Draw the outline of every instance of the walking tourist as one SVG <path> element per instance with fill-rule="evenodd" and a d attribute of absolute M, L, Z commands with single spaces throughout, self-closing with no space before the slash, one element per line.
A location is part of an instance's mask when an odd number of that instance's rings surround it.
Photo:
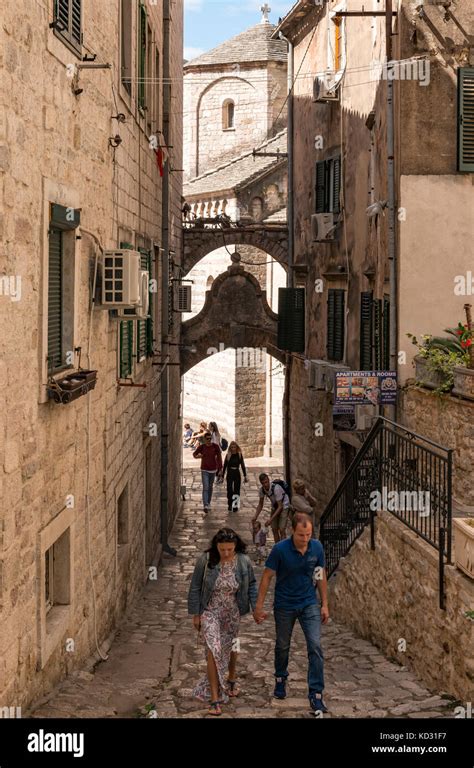
<path fill-rule="evenodd" d="M 262 510 L 265 498 L 270 500 L 272 508 L 272 512 L 270 517 L 265 523 L 266 527 L 270 526 L 272 530 L 275 543 L 277 543 L 285 538 L 286 534 L 286 528 L 290 506 L 289 488 L 285 481 L 281 480 L 274 480 L 272 483 L 267 473 L 261 473 L 259 476 L 260 487 L 259 492 L 259 500 L 253 520 L 256 522 Z"/>
<path fill-rule="evenodd" d="M 226 703 L 229 696 L 237 696 L 239 692 L 236 669 L 237 653 L 235 642 L 238 638 L 240 617 L 255 609 L 257 590 L 255 577 L 250 560 L 246 554 L 246 546 L 238 534 L 230 528 L 222 528 L 215 535 L 208 550 L 198 558 L 192 577 L 188 598 L 188 613 L 192 615 L 194 628 L 202 633 L 206 650 L 207 674 L 198 684 L 192 694 L 203 701 L 210 700 L 209 715 L 222 715 L 221 703 Z"/>
<path fill-rule="evenodd" d="M 223 477 L 227 476 L 227 489 L 228 511 L 238 511 L 240 507 L 241 474 L 240 469 L 241 467 L 245 483 L 247 483 L 247 477 L 245 464 L 242 452 L 238 444 L 234 440 L 229 444 L 229 448 L 225 458 L 223 470 Z"/>
<path fill-rule="evenodd" d="M 220 447 L 216 444 L 211 442 L 211 434 L 208 430 L 204 435 L 205 442 L 196 449 L 193 453 L 193 457 L 201 460 L 201 473 L 203 490 L 202 495 L 204 511 L 207 514 L 210 510 L 210 506 L 212 498 L 213 486 L 216 475 L 220 477 L 222 473 L 222 459 Z"/>
<path fill-rule="evenodd" d="M 311 522 L 307 515 L 298 512 L 293 515 L 292 527 L 293 532 L 291 537 L 276 544 L 272 549 L 267 559 L 258 594 L 254 618 L 258 624 L 266 619 L 268 614 L 264 610 L 264 601 L 272 579 L 276 575 L 274 599 L 274 614 L 276 633 L 275 656 L 275 680 L 274 697 L 281 699 L 287 698 L 286 685 L 288 675 L 288 666 L 291 637 L 296 620 L 298 620 L 305 636 L 308 655 L 308 695 L 311 708 L 316 714 L 327 712 L 322 698 L 324 686 L 323 656 L 320 644 L 320 635 L 321 623 L 327 623 L 329 616 L 324 552 L 321 542 L 311 538 L 312 528 Z M 316 597 L 316 588 L 319 593 L 320 605 Z"/>

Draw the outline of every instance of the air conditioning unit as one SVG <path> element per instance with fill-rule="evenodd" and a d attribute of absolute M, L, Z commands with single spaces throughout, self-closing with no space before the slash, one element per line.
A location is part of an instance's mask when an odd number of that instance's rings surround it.
<path fill-rule="evenodd" d="M 192 285 L 177 285 L 176 306 L 176 310 L 179 312 L 191 312 L 192 294 Z"/>
<path fill-rule="evenodd" d="M 135 307 L 139 305 L 141 296 L 140 291 L 141 277 L 140 252 L 128 249 L 118 249 L 116 250 L 104 251 L 102 258 L 102 291 L 101 302 L 104 307 L 114 309 L 125 307 Z"/>
<path fill-rule="evenodd" d="M 355 412 L 356 410 L 356 431 L 366 431 L 371 429 L 374 420 L 376 416 L 375 410 L 375 406 L 371 405 L 356 405 Z"/>
<path fill-rule="evenodd" d="M 311 223 L 312 237 L 313 241 L 329 241 L 334 239 L 334 233 L 336 226 L 333 213 L 318 213 L 311 216 Z"/>
<path fill-rule="evenodd" d="M 128 309 L 120 309 L 118 313 L 120 317 L 127 317 L 131 319 L 146 319 L 149 315 L 149 291 L 150 281 L 149 272 L 146 270 L 140 270 L 140 277 L 139 281 L 140 291 L 140 302 L 132 308 Z"/>
<path fill-rule="evenodd" d="M 337 363 L 326 363 L 325 378 L 325 384 L 326 392 L 330 393 L 334 393 L 335 390 L 336 374 L 338 372 L 350 371 L 351 369 L 347 366 L 342 365 Z"/>
<path fill-rule="evenodd" d="M 335 72 L 327 71 L 324 76 L 316 76 L 313 82 L 313 101 L 319 103 L 323 103 L 339 101 L 339 93 L 338 84 L 335 80 Z"/>
<path fill-rule="evenodd" d="M 325 376 L 327 361 L 319 360 L 308 360 L 308 386 L 313 389 L 325 391 Z"/>

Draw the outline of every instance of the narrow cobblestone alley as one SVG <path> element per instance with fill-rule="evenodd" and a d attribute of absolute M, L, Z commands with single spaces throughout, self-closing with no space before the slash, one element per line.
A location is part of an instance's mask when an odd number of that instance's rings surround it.
<path fill-rule="evenodd" d="M 176 558 L 165 555 L 159 568 L 157 580 L 148 583 L 141 597 L 128 613 L 110 649 L 108 662 L 97 664 L 94 671 L 77 671 L 40 703 L 36 704 L 29 714 L 33 717 L 128 717 L 147 716 L 200 718 L 207 715 L 207 708 L 190 697 L 191 690 L 204 670 L 202 646 L 198 646 L 187 612 L 186 602 L 190 576 L 197 554 L 203 550 L 219 525 L 230 524 L 248 541 L 250 537 L 250 520 L 257 501 L 257 477 L 261 467 L 249 466 L 249 484 L 243 487 L 241 511 L 227 515 L 224 485 L 217 486 L 211 513 L 205 519 L 201 510 L 200 491 L 200 471 L 196 468 L 186 468 L 187 499 L 170 543 L 179 551 Z M 431 693 L 406 669 L 385 659 L 376 648 L 332 620 L 323 630 L 322 640 L 326 663 L 326 698 L 331 712 L 324 717 L 435 717 L 452 716 L 448 700 Z M 241 695 L 225 707 L 223 717 L 268 718 L 311 717 L 306 696 L 306 653 L 301 629 L 296 626 L 290 663 L 289 697 L 284 701 L 273 700 L 273 622 L 271 617 L 260 627 L 248 615 L 241 623 L 241 656 L 240 670 L 242 689 Z M 281 475 L 281 468 L 272 467 L 273 476 Z M 254 549 L 250 546 L 249 553 L 254 560 Z M 257 579 L 263 569 L 256 567 Z"/>

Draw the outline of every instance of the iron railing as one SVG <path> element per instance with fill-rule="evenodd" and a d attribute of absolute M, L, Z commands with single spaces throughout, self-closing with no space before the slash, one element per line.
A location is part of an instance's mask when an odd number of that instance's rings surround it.
<path fill-rule="evenodd" d="M 341 558 L 345 556 L 367 525 L 371 527 L 371 548 L 375 550 L 375 518 L 377 511 L 384 510 L 393 514 L 439 552 L 439 602 L 441 608 L 445 608 L 444 561 L 451 562 L 452 524 L 452 451 L 385 418 L 378 417 L 324 512 L 320 522 L 320 538 L 325 550 L 328 577 L 334 572 Z"/>

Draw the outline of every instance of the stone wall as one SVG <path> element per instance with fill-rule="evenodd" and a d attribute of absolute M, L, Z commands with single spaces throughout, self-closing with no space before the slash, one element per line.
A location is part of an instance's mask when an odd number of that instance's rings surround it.
<path fill-rule="evenodd" d="M 347 557 L 342 560 L 334 578 L 330 580 L 329 604 L 333 617 L 347 624 L 363 637 L 380 647 L 384 654 L 411 668 L 426 685 L 437 692 L 444 691 L 464 702 L 474 700 L 474 623 L 464 616 L 464 612 L 474 608 L 474 582 L 451 565 L 446 567 L 446 611 L 440 610 L 438 600 L 438 555 L 436 551 L 386 511 L 378 514 L 376 522 L 376 549 L 370 550 L 370 532 L 367 528 L 353 546 Z M 404 714 L 402 702 L 399 714 Z"/>
<path fill-rule="evenodd" d="M 119 80 L 119 2 L 83 4 L 84 43 L 114 69 L 81 71 L 79 85 L 83 92 L 74 96 L 67 66 L 79 60 L 49 27 L 52 5 L 19 1 L 5 5 L 0 39 L 3 52 L 2 100 L 7 102 L 0 125 L 1 193 L 4 212 L 1 263 L 7 273 L 21 276 L 22 296 L 18 302 L 0 296 L 1 353 L 0 362 L 0 607 L 0 705 L 24 705 L 43 694 L 96 650 L 95 620 L 99 645 L 113 631 L 125 608 L 139 592 L 147 578 L 148 568 L 160 555 L 161 386 L 158 367 L 134 358 L 132 379 L 144 388 L 118 387 L 119 321 L 106 311 L 91 311 L 91 277 L 100 249 L 117 248 L 121 241 L 148 247 L 162 242 L 163 228 L 170 229 L 170 247 L 180 254 L 180 181 L 172 180 L 170 222 L 162 222 L 162 184 L 147 135 L 162 126 L 163 111 L 160 88 L 151 97 L 160 100 L 160 122 L 138 112 L 135 78 L 130 99 Z M 51 202 L 81 210 L 81 227 L 70 235 L 69 267 L 74 273 L 73 345 L 82 348 L 82 365 L 99 370 L 96 390 L 68 405 L 55 404 L 46 397 L 48 232 Z M 171 128 L 174 167 L 181 167 L 180 86 L 182 39 L 182 2 L 176 3 L 171 26 L 173 105 Z M 179 368 L 171 370 L 170 404 L 171 426 L 169 526 L 178 509 Z M 68 554 L 58 566 L 56 598 L 49 613 L 46 606 L 46 551 L 65 533 Z M 163 54 L 163 8 L 147 4 L 148 17 L 161 58 Z M 155 341 L 158 354 L 161 346 L 160 303 L 155 301 Z M 157 424 L 158 437 L 150 437 L 144 432 L 151 421 Z M 117 501 L 128 484 L 128 505 L 122 500 L 120 521 Z M 118 132 L 123 142 L 113 151 L 108 139 Z M 155 276 L 161 271 L 158 247 L 154 254 Z M 110 120 L 118 111 L 125 113 L 125 124 Z M 132 20 L 131 39 L 137 41 L 136 18 Z M 34 163 L 31 150 L 34 135 Z"/>
<path fill-rule="evenodd" d="M 474 402 L 449 395 L 437 396 L 425 388 L 410 386 L 400 392 L 400 422 L 409 429 L 428 438 L 444 447 L 453 449 L 453 503 L 463 508 L 469 508 L 474 513 L 474 494 L 472 478 L 472 471 L 474 456 Z"/>

